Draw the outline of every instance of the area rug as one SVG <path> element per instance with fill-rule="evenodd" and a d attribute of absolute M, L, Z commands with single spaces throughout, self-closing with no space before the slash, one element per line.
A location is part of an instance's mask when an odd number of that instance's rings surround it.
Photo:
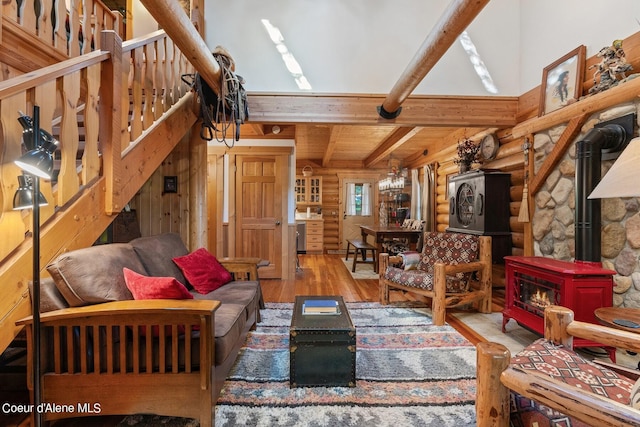
<path fill-rule="evenodd" d="M 377 426 L 475 426 L 475 347 L 450 326 L 433 326 L 430 309 L 413 302 L 406 302 L 390 306 L 382 306 L 377 303 L 348 303 L 348 308 L 357 332 L 356 371 L 356 387 L 319 387 L 289 388 L 289 330 L 293 304 L 269 303 L 262 313 L 262 321 L 255 331 L 251 332 L 226 382 L 216 407 L 215 426 Z M 176 419 L 136 416 L 125 419 L 121 425 L 150 426 L 167 422 L 173 427 L 194 427 L 193 420 L 183 420 L 183 425 Z"/>
<path fill-rule="evenodd" d="M 356 271 L 352 273 L 353 259 L 353 255 L 350 255 L 349 259 L 345 260 L 343 255 L 341 258 L 343 263 L 353 278 L 357 280 L 370 279 L 378 280 L 379 276 L 373 269 L 373 263 L 356 263 Z M 372 258 L 367 258 L 370 260 Z"/>
<path fill-rule="evenodd" d="M 216 407 L 216 426 L 400 426 L 411 425 L 434 426 L 460 426 L 475 425 L 475 348 L 450 326 L 433 326 L 429 309 L 408 304 L 402 306 L 384 307 L 376 303 L 352 303 L 347 305 L 357 331 L 356 374 L 356 387 L 323 387 L 289 388 L 289 355 L 288 338 L 292 304 L 268 304 L 263 313 L 263 320 L 250 337 L 226 383 Z"/>

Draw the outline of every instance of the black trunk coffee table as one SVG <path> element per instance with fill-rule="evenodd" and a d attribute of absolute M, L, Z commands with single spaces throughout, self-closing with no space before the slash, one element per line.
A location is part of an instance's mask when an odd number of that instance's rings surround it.
<path fill-rule="evenodd" d="M 335 386 L 355 387 L 356 335 L 356 331 L 346 306 L 341 296 L 296 296 L 290 330 L 290 387 Z M 338 314 L 303 314 L 303 306 L 305 302 L 316 300 L 337 301 Z"/>

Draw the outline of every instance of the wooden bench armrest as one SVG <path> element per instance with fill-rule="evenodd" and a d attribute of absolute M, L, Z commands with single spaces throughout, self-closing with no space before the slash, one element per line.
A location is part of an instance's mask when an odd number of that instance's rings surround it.
<path fill-rule="evenodd" d="M 636 352 L 640 352 L 640 334 L 610 327 L 574 320 L 574 313 L 570 309 L 560 306 L 549 306 L 545 308 L 545 338 L 553 342 L 564 345 L 569 348 L 573 348 L 573 337 L 577 337 L 600 343 L 611 347 L 620 348 Z"/>
<path fill-rule="evenodd" d="M 545 374 L 536 371 L 526 370 L 511 365 L 501 374 L 500 379 L 503 385 L 515 392 L 584 422 L 590 425 L 626 425 L 635 426 L 640 425 L 640 412 L 632 407 L 570 385 L 550 377 Z"/>
<path fill-rule="evenodd" d="M 449 264 L 437 263 L 434 267 L 439 265 L 443 265 L 447 275 L 452 275 L 458 273 L 462 273 L 478 271 L 482 271 L 486 267 L 486 263 L 479 261 L 474 261 L 474 262 L 455 264 Z"/>
<path fill-rule="evenodd" d="M 261 261 L 261 259 L 257 257 L 246 257 L 230 258 L 219 258 L 218 260 L 229 272 L 233 274 L 236 280 L 243 280 L 258 281 L 258 265 Z"/>
<path fill-rule="evenodd" d="M 155 300 L 130 300 L 104 303 L 80 307 L 66 308 L 39 314 L 42 323 L 103 316 L 112 316 L 116 317 L 129 316 L 141 316 L 150 315 L 170 318 L 179 315 L 203 316 L 212 315 L 220 305 L 220 301 L 204 300 L 172 300 L 159 299 Z M 28 316 L 15 323 L 19 325 L 31 325 L 33 316 Z"/>

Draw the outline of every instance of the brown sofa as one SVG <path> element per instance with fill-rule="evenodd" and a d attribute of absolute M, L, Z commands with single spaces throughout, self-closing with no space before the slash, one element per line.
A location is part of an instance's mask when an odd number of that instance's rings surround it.
<path fill-rule="evenodd" d="M 261 291 L 257 275 L 258 258 L 220 259 L 221 264 L 232 273 L 233 281 L 203 296 L 192 289 L 193 300 L 134 300 L 125 283 L 123 271 L 124 266 L 145 276 L 172 277 L 187 285 L 184 275 L 171 259 L 190 253 L 178 235 L 169 233 L 156 236 L 139 238 L 128 243 L 117 243 L 90 247 L 62 254 L 46 267 L 52 277 L 41 282 L 41 321 L 46 341 L 43 345 L 42 401 L 77 406 L 78 402 L 99 403 L 99 413 L 55 412 L 44 414 L 47 420 L 88 415 L 148 413 L 186 417 L 199 419 L 201 425 L 212 425 L 215 402 L 224 381 L 250 329 L 255 328 L 262 302 Z M 20 322 L 27 326 L 27 334 L 31 335 L 30 318 Z"/>

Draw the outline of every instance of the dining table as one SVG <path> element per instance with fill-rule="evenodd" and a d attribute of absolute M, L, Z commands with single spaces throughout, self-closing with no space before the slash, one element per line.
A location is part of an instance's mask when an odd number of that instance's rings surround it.
<path fill-rule="evenodd" d="M 388 240 L 395 238 L 403 239 L 407 239 L 410 245 L 411 250 L 416 250 L 416 245 L 422 232 L 421 230 L 415 230 L 398 226 L 363 225 L 360 225 L 361 234 L 363 242 L 366 242 L 376 246 L 377 249 L 376 256 L 383 252 L 383 243 Z M 372 236 L 372 241 L 367 242 L 368 236 Z"/>

